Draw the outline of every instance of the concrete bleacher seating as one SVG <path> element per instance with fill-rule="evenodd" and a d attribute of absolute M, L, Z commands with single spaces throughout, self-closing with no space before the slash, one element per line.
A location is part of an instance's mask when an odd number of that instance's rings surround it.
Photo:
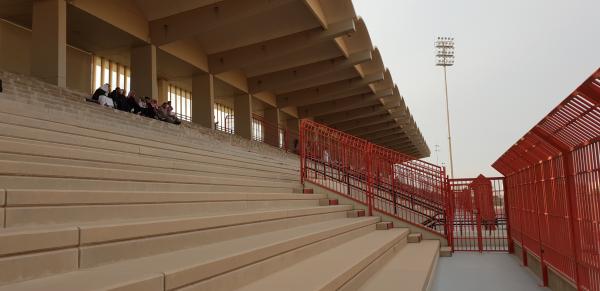
<path fill-rule="evenodd" d="M 56 88 L 33 79 L 2 72 L 5 92 L 0 94 L 0 235 L 0 290 L 336 290 L 392 290 L 402 284 L 391 270 L 404 268 L 420 275 L 402 277 L 414 281 L 407 290 L 425 290 L 439 254 L 439 243 L 435 241 L 415 241 L 409 245 L 409 231 L 382 223 L 378 217 L 369 217 L 347 205 L 338 205 L 323 194 L 309 194 L 299 182 L 298 158 L 283 151 L 189 125 L 177 126 L 86 103 L 81 95 Z"/>

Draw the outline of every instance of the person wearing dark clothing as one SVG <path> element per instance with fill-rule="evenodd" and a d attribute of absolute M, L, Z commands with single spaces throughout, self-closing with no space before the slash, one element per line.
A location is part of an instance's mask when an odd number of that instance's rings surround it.
<path fill-rule="evenodd" d="M 98 103 L 99 101 L 100 96 L 105 96 L 108 94 L 109 86 L 108 84 L 103 84 L 102 86 L 97 89 L 96 90 L 91 97 L 91 98 L 86 99 L 89 101 Z"/>
<path fill-rule="evenodd" d="M 142 112 L 142 109 L 139 104 L 139 101 L 136 96 L 136 92 L 133 90 L 131 90 L 128 95 L 127 98 L 127 105 L 129 109 L 130 110 L 126 110 L 130 112 L 133 111 L 134 114 L 137 114 Z"/>
<path fill-rule="evenodd" d="M 128 103 L 126 98 L 123 93 L 123 90 L 118 87 L 107 96 L 114 100 L 113 101 L 115 105 L 116 108 L 122 111 L 127 111 L 128 113 L 131 109 Z"/>
<path fill-rule="evenodd" d="M 144 108 L 142 108 L 142 115 L 151 118 L 157 118 L 157 112 L 155 107 L 152 103 L 152 101 L 149 97 L 145 97 L 144 99 L 146 107 Z"/>
<path fill-rule="evenodd" d="M 163 121 L 175 124 L 180 124 L 181 122 L 175 115 L 170 104 L 170 101 L 163 103 L 158 109 L 158 118 Z"/>

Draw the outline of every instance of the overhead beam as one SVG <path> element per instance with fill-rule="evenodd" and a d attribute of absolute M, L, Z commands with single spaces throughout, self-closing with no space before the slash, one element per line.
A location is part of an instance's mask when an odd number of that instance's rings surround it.
<path fill-rule="evenodd" d="M 371 140 L 372 139 L 377 139 L 386 137 L 400 134 L 405 136 L 406 134 L 405 132 L 401 130 L 397 125 L 396 127 L 388 130 L 385 130 L 367 134 L 357 135 L 363 138 Z"/>
<path fill-rule="evenodd" d="M 302 118 L 326 115 L 339 112 L 360 108 L 367 106 L 380 105 L 381 103 L 378 99 L 388 96 L 393 94 L 393 90 L 385 90 L 374 94 L 362 94 L 336 100 L 319 103 L 306 106 L 300 107 L 298 111 L 301 117 Z"/>
<path fill-rule="evenodd" d="M 404 150 L 402 151 L 413 150 L 418 150 L 418 148 L 410 141 L 394 141 L 384 144 L 384 146 L 394 147 Z"/>
<path fill-rule="evenodd" d="M 385 114 L 389 114 L 389 111 L 385 107 L 377 105 L 378 106 L 370 106 L 338 113 L 315 117 L 315 121 L 328 124 L 335 124 L 352 120 L 357 119 L 373 116 Z"/>
<path fill-rule="evenodd" d="M 328 29 L 328 25 L 324 11 L 319 0 L 303 0 L 303 1 L 307 7 L 324 29 Z"/>
<path fill-rule="evenodd" d="M 205 6 L 183 12 L 159 19 L 154 20 L 149 23 L 150 29 L 150 37 L 153 44 L 160 46 L 177 40 L 186 39 L 202 33 L 230 23 L 236 22 L 269 10 L 294 2 L 295 0 L 246 0 L 242 1 L 234 0 L 224 0 Z"/>
<path fill-rule="evenodd" d="M 305 65 L 298 67 L 254 77 L 248 79 L 249 89 L 252 93 L 263 91 L 271 91 L 276 90 L 281 87 L 284 87 L 292 83 L 329 74 L 330 73 L 352 67 L 358 64 L 370 61 L 372 57 L 371 51 L 365 51 L 353 54 L 348 57 L 349 58 L 341 57 Z"/>
<path fill-rule="evenodd" d="M 377 115 L 386 114 L 390 115 L 388 110 L 382 106 L 369 106 L 365 107 L 331 114 L 315 117 L 315 121 L 323 123 L 332 124 L 348 121 Z"/>
<path fill-rule="evenodd" d="M 387 144 L 393 142 L 399 142 L 410 141 L 410 139 L 405 135 L 395 134 L 397 135 L 393 135 L 376 139 L 372 139 L 371 141 L 378 144 Z"/>
<path fill-rule="evenodd" d="M 411 149 L 416 149 L 416 146 L 410 141 L 391 141 L 393 142 L 384 143 L 383 145 L 388 147 L 392 147 L 404 150 L 405 151 Z"/>
<path fill-rule="evenodd" d="M 350 19 L 329 25 L 329 28 L 325 30 L 320 27 L 255 44 L 233 49 L 223 52 L 213 54 L 208 56 L 208 61 L 211 72 L 215 74 L 224 72 L 235 69 L 244 68 L 253 65 L 263 63 L 267 61 L 303 50 L 307 48 L 327 41 L 331 41 L 335 38 L 355 31 L 356 29 L 353 19 Z"/>
<path fill-rule="evenodd" d="M 380 132 L 383 131 L 387 131 L 393 129 L 398 128 L 398 126 L 395 121 L 391 120 L 393 121 L 385 121 L 381 123 L 377 124 L 349 130 L 346 132 L 352 135 L 358 136 L 362 136 L 367 134 Z"/>
<path fill-rule="evenodd" d="M 297 82 L 288 86 L 282 87 L 277 90 L 278 95 L 284 94 L 305 89 L 328 84 L 332 83 L 346 80 L 359 77 L 363 77 L 356 71 L 357 70 L 353 67 L 340 71 L 334 72 L 315 78 L 307 79 L 301 82 Z"/>
<path fill-rule="evenodd" d="M 311 88 L 296 91 L 280 95 L 277 99 L 278 106 L 282 107 L 295 106 L 303 106 L 337 99 L 340 94 L 367 86 L 372 83 L 380 81 L 384 79 L 384 73 L 377 73 L 366 76 L 363 78 L 359 77 L 323 85 Z"/>
<path fill-rule="evenodd" d="M 389 114 L 383 114 L 381 115 L 374 116 L 353 120 L 349 121 L 340 123 L 339 124 L 331 125 L 331 127 L 344 131 L 362 127 L 370 125 L 378 124 L 383 122 L 393 120 Z"/>

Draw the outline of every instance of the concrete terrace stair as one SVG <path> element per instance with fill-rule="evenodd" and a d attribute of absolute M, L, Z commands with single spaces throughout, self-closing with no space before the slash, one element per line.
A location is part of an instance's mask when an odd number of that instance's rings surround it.
<path fill-rule="evenodd" d="M 0 290 L 117 290 L 164 290 L 173 290 L 252 263 L 340 234 L 373 224 L 379 220 L 373 217 L 354 219 L 335 219 L 323 222 L 310 224 L 209 244 L 199 247 L 150 256 L 64 274 L 15 284 L 0 288 Z"/>
<path fill-rule="evenodd" d="M 242 157 L 227 153 L 213 152 L 210 148 L 188 147 L 181 145 L 173 145 L 153 140 L 151 135 L 144 137 L 138 138 L 77 127 L 73 125 L 69 125 L 6 113 L 0 113 L 2 124 L 1 132 L 4 136 L 39 141 L 53 142 L 61 145 L 78 146 L 94 149 L 104 149 L 113 150 L 117 152 L 164 157 L 165 151 L 172 154 L 167 157 L 184 160 L 192 155 L 199 156 L 195 159 L 201 158 L 208 163 L 218 162 L 224 165 L 234 165 L 238 162 L 245 162 L 249 165 L 260 169 L 286 171 L 290 173 L 298 169 L 296 163 L 290 164 L 274 159 L 269 160 L 255 159 L 251 157 Z"/>
<path fill-rule="evenodd" d="M 396 228 L 377 217 L 367 217 L 365 211 L 305 188 L 300 184 L 299 162 L 296 156 L 268 146 L 190 124 L 178 126 L 102 107 L 84 101 L 84 96 L 22 76 L 3 74 L 16 79 L 0 97 L 0 290 L 223 290 L 334 290 L 354 290 L 368 283 L 376 270 L 384 272 L 390 263 L 405 265 L 404 259 L 397 259 L 408 246 L 409 230 Z M 434 267 L 418 269 L 420 276 L 428 276 L 436 265 L 427 255 L 422 264 Z M 424 242 L 409 245 L 421 246 Z"/>
<path fill-rule="evenodd" d="M 270 160 L 275 155 L 289 161 L 296 161 L 293 165 L 297 167 L 297 156 L 285 154 L 281 151 L 260 143 L 248 141 L 236 136 L 206 129 L 190 123 L 178 126 L 128 113 L 106 108 L 93 103 L 85 102 L 87 95 L 56 87 L 29 77 L 7 73 L 8 77 L 17 78 L 21 88 L 11 88 L 9 81 L 6 85 L 4 94 L 0 95 L 1 112 L 19 112 L 20 115 L 34 117 L 43 118 L 44 120 L 76 125 L 83 128 L 88 128 L 137 137 L 143 134 L 155 134 L 154 139 L 167 143 L 173 143 L 173 137 L 177 140 L 177 144 L 192 146 L 200 144 L 210 147 L 212 151 L 243 156 L 253 156 L 265 160 Z M 231 143 L 237 146 L 224 145 L 227 151 L 223 151 L 223 143 Z M 260 154 L 255 152 L 265 152 Z"/>
<path fill-rule="evenodd" d="M 328 251 L 309 258 L 260 280 L 239 289 L 243 291 L 274 290 L 335 290 L 341 287 L 348 281 L 393 246 L 405 242 L 408 231 L 404 229 L 395 229 L 384 231 L 373 231 L 342 244 Z"/>
<path fill-rule="evenodd" d="M 419 243 L 410 243 L 399 250 L 395 250 L 379 269 L 358 288 L 346 289 L 351 290 L 369 291 L 367 290 L 388 291 L 402 290 L 405 291 L 424 291 L 429 290 L 431 282 L 439 256 L 440 242 L 435 240 L 426 240 Z"/>

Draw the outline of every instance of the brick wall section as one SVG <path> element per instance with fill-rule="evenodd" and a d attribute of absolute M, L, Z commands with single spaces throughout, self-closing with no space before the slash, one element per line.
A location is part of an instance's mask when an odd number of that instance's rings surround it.
<path fill-rule="evenodd" d="M 118 121 L 117 125 L 131 128 L 132 124 L 139 126 L 139 130 L 150 130 L 158 133 L 167 132 L 171 135 L 176 132 L 177 138 L 193 143 L 199 139 L 205 141 L 210 140 L 216 148 L 223 144 L 234 146 L 255 153 L 294 160 L 298 160 L 297 156 L 266 144 L 245 139 L 241 137 L 202 127 L 196 124 L 185 122 L 179 126 L 125 112 L 103 108 L 96 104 L 86 102 L 85 98 L 91 95 L 59 87 L 28 76 L 16 74 L 0 70 L 0 78 L 3 83 L 3 91 L 0 95 L 0 99 L 9 100 L 28 104 L 33 108 L 48 111 L 52 111 L 59 115 L 72 115 L 82 122 L 98 123 L 98 118 L 87 114 L 101 112 L 103 118 Z M 111 123 L 111 127 L 115 128 L 115 123 Z M 127 125 L 123 120 L 127 120 Z"/>

